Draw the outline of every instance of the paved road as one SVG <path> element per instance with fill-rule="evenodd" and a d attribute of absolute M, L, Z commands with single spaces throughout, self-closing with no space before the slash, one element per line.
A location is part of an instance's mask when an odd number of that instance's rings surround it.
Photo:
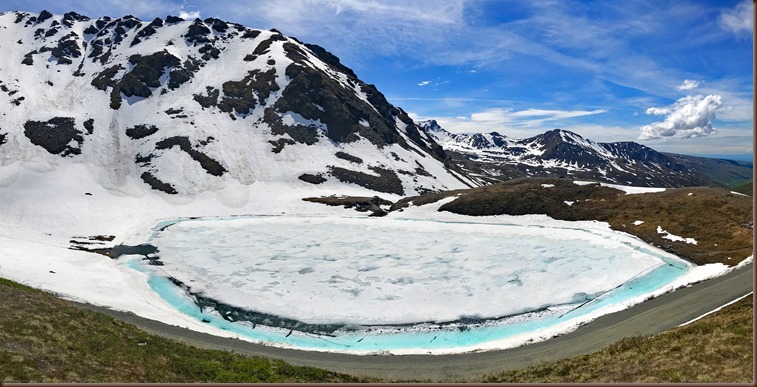
<path fill-rule="evenodd" d="M 507 350 L 451 355 L 421 355 L 365 356 L 312 352 L 277 348 L 254 344 L 239 340 L 218 337 L 142 318 L 131 314 L 83 304 L 85 307 L 102 312 L 133 324 L 147 331 L 205 348 L 223 349 L 245 354 L 256 355 L 282 359 L 292 364 L 312 366 L 349 374 L 379 377 L 388 380 L 426 380 L 440 382 L 479 380 L 482 375 L 526 367 L 544 361 L 554 360 L 594 352 L 626 337 L 638 335 L 653 335 L 686 322 L 754 290 L 753 277 L 753 263 L 742 268 L 726 275 L 684 288 L 619 312 L 601 317 L 575 331 L 543 342 Z"/>

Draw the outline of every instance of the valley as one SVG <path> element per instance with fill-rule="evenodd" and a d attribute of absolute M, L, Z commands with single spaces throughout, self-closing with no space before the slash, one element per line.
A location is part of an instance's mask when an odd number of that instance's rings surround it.
<path fill-rule="evenodd" d="M 752 163 L 665 153 L 634 142 L 599 143 L 562 128 L 519 140 L 495 133 L 451 133 L 432 120 L 417 122 L 325 49 L 272 30 L 255 29 L 214 18 L 165 17 L 146 22 L 133 16 L 92 18 L 73 12 L 57 15 L 44 12 L 0 12 L 0 276 L 10 289 L 29 286 L 172 338 L 202 346 L 283 359 L 291 363 L 330 370 L 292 369 L 298 375 L 273 380 L 295 381 L 372 379 L 437 381 L 468 380 L 512 368 L 593 352 L 633 335 L 656 335 L 752 291 L 746 279 L 753 271 Z M 25 360 L 8 340 L 0 356 Z M 49 299 L 42 304 L 57 308 L 63 305 Z"/>

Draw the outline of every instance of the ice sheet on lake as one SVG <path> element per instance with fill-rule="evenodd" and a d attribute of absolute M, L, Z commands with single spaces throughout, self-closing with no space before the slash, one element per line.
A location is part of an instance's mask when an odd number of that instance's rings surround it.
<path fill-rule="evenodd" d="M 422 220 L 346 218 L 334 217 L 255 217 L 229 220 L 193 220 L 180 222 L 159 233 L 151 242 L 159 247 L 164 272 L 191 286 L 193 291 L 232 305 L 312 323 L 392 324 L 428 321 L 453 321 L 465 316 L 496 317 L 520 313 L 550 305 L 576 303 L 619 286 L 631 278 L 663 264 L 661 258 L 639 251 L 637 246 L 615 233 L 599 234 L 585 230 L 542 228 L 515 225 L 456 223 Z"/>

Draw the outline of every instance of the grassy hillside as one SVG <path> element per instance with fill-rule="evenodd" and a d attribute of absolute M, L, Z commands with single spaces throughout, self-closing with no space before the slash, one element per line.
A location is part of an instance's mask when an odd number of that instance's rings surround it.
<path fill-rule="evenodd" d="M 751 180 L 747 181 L 747 182 L 730 187 L 733 191 L 741 193 L 746 195 L 753 196 L 753 180 Z"/>
<path fill-rule="evenodd" d="M 143 332 L 135 327 L 100 313 L 81 308 L 47 293 L 0 278 L 0 366 L 0 382 L 306 382 L 376 382 L 380 380 L 353 377 L 308 367 L 293 366 L 280 361 L 198 348 Z M 748 298 L 684 327 L 677 328 L 650 338 L 639 337 L 627 339 L 596 353 L 496 375 L 481 376 L 481 382 L 748 382 L 753 381 L 752 366 L 752 297 Z"/>
<path fill-rule="evenodd" d="M 553 382 L 574 383 L 616 383 L 665 383 L 676 382 L 699 383 L 750 383 L 754 382 L 753 367 L 753 297 L 746 298 L 711 315 L 688 325 L 676 328 L 650 338 L 636 337 L 625 339 L 598 352 L 592 354 L 539 365 L 520 370 L 484 377 L 484 382 L 523 383 L 549 383 Z"/>
<path fill-rule="evenodd" d="M 0 343 L 0 382 L 96 382 L 100 383 L 139 382 L 267 382 L 272 383 L 289 382 L 363 382 L 367 380 L 309 367 L 292 366 L 282 361 L 243 356 L 223 351 L 205 350 L 146 333 L 131 325 L 102 314 L 81 308 L 47 293 L 26 287 L 0 278 Z"/>
<path fill-rule="evenodd" d="M 753 175 L 753 163 L 748 161 L 733 160 L 673 154 L 667 153 L 667 155 L 680 160 L 691 167 L 698 172 L 708 177 L 716 183 L 726 187 L 742 184 L 751 179 Z"/>

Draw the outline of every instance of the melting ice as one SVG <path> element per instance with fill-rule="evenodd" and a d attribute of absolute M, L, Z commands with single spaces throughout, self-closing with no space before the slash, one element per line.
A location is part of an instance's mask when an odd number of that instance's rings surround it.
<path fill-rule="evenodd" d="M 446 348 L 469 348 L 554 326 L 615 303 L 656 290 L 689 270 L 688 263 L 620 233 L 573 228 L 539 227 L 510 224 L 463 223 L 394 218 L 290 217 L 283 216 L 185 220 L 160 224 L 149 242 L 159 247 L 162 266 L 149 268 L 132 262 L 131 266 L 152 273 L 150 284 L 164 299 L 185 313 L 254 340 L 286 346 L 334 351 L 432 350 Z M 190 286 L 192 291 L 233 306 L 316 324 L 345 324 L 374 327 L 369 330 L 344 331 L 334 337 L 321 337 L 309 334 L 227 322 L 211 311 L 202 312 L 166 277 L 170 276 Z M 467 318 L 490 322 L 467 327 L 459 323 Z M 457 321 L 456 329 L 444 329 L 438 323 Z"/>

